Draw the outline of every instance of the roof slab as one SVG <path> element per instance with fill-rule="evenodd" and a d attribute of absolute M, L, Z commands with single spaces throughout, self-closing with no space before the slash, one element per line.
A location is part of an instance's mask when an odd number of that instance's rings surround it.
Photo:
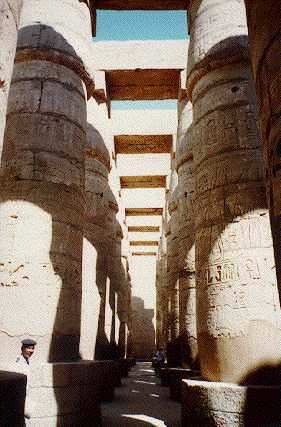
<path fill-rule="evenodd" d="M 188 40 L 140 40 L 118 41 L 110 40 L 112 41 L 100 41 L 94 42 L 91 46 L 91 54 L 94 60 L 95 70 L 105 71 L 128 70 L 183 70 L 187 67 L 188 47 L 189 43 Z"/>
<path fill-rule="evenodd" d="M 91 3 L 92 7 L 96 9 L 109 10 L 187 10 L 187 0 L 92 0 Z"/>
<path fill-rule="evenodd" d="M 158 153 L 156 154 L 165 153 L 171 153 L 173 144 L 173 135 L 117 135 L 114 137 L 115 147 L 115 154 L 137 154 Z"/>
<path fill-rule="evenodd" d="M 158 246 L 159 241 L 151 241 L 145 240 L 147 241 L 130 241 L 130 246 Z"/>
<path fill-rule="evenodd" d="M 106 79 L 109 98 L 114 101 L 115 100 L 155 100 L 178 99 L 180 76 L 180 71 L 176 70 L 115 70 L 115 71 L 106 71 Z"/>
<path fill-rule="evenodd" d="M 96 95 L 102 98 L 106 96 L 111 100 L 153 100 L 178 99 L 180 89 L 182 85 L 181 76 L 181 71 L 186 68 L 187 60 L 188 40 L 138 40 L 136 41 L 108 41 L 94 42 L 92 46 L 92 56 L 94 60 L 96 73 L 104 72 L 105 76 L 105 87 L 101 89 L 101 83 L 96 79 Z"/>
<path fill-rule="evenodd" d="M 129 226 L 128 228 L 128 232 L 150 232 L 148 233 L 155 232 L 160 232 L 160 227 L 158 226 Z"/>
<path fill-rule="evenodd" d="M 162 216 L 163 212 L 163 208 L 126 208 L 125 211 L 126 216 Z"/>
<path fill-rule="evenodd" d="M 173 135 L 177 133 L 178 118 L 176 109 L 171 109 L 167 110 L 161 109 L 150 110 L 152 109 L 138 110 L 131 109 L 129 110 L 112 110 L 112 130 L 114 135 Z"/>
<path fill-rule="evenodd" d="M 155 252 L 134 252 L 133 251 L 132 256 L 155 256 L 158 254 Z"/>
<path fill-rule="evenodd" d="M 121 189 L 126 189 L 147 188 L 165 188 L 166 186 L 166 176 L 164 175 L 151 175 L 147 176 L 120 176 L 120 181 Z"/>

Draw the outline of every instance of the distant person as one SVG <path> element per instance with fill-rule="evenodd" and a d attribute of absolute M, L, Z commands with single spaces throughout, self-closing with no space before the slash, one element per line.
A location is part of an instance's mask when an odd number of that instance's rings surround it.
<path fill-rule="evenodd" d="M 165 355 L 164 350 L 163 348 L 159 348 L 159 349 L 156 353 L 156 361 L 160 364 L 164 365 L 165 361 Z"/>
<path fill-rule="evenodd" d="M 165 360 L 165 355 L 164 350 L 163 348 L 159 348 L 156 353 L 154 359 L 153 357 L 153 361 L 152 365 L 154 368 L 156 375 L 159 376 L 161 368 L 164 366 Z"/>
<path fill-rule="evenodd" d="M 35 349 L 36 341 L 32 339 L 25 339 L 21 341 L 22 346 L 21 347 L 21 355 L 17 358 L 16 362 L 20 364 L 23 368 L 24 373 L 28 373 L 29 369 L 30 359 L 33 354 Z"/>
<path fill-rule="evenodd" d="M 30 363 L 30 359 L 33 354 L 35 349 L 36 341 L 31 339 L 25 339 L 21 341 L 22 346 L 21 347 L 21 354 L 16 360 L 18 367 L 17 371 L 27 376 L 26 394 L 24 412 L 25 419 L 30 419 L 35 407 L 35 402 L 30 398 L 29 393 L 29 383 Z"/>

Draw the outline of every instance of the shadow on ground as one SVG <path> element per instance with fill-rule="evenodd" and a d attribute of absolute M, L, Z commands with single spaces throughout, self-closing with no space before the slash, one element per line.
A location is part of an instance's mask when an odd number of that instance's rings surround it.
<path fill-rule="evenodd" d="M 180 427 L 180 403 L 173 401 L 169 399 L 169 389 L 160 386 L 160 380 L 155 376 L 150 362 L 137 363 L 137 364 L 131 372 L 129 377 L 124 381 L 124 385 L 120 388 L 116 389 L 116 399 L 112 402 L 103 404 L 102 408 L 103 420 L 103 427 L 126 427 L 130 426 L 141 427 L 147 427 L 151 426 L 160 427 Z"/>

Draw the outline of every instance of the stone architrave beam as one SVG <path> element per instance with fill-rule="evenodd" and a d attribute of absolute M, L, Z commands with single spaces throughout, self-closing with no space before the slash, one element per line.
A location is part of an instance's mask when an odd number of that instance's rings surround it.
<path fill-rule="evenodd" d="M 180 72 L 186 68 L 188 42 L 181 40 L 177 40 L 153 41 L 149 40 L 147 41 L 123 41 L 97 42 L 93 44 L 92 55 L 95 60 L 95 69 L 105 71 L 109 96 L 111 100 L 129 100 L 178 99 L 178 94 L 180 82 Z"/>
<path fill-rule="evenodd" d="M 115 154 L 137 154 L 156 153 L 154 154 L 170 153 L 172 148 L 173 139 L 173 135 L 117 135 L 114 137 L 115 147 Z"/>
<path fill-rule="evenodd" d="M 133 40 L 128 41 L 103 41 L 93 42 L 91 52 L 93 56 L 96 70 L 108 71 L 125 70 L 175 70 L 180 71 L 186 69 L 188 46 L 188 41 L 184 40 Z"/>
<path fill-rule="evenodd" d="M 155 256 L 158 254 L 155 252 L 134 252 L 133 251 L 132 256 Z"/>
<path fill-rule="evenodd" d="M 126 208 L 125 210 L 126 216 L 162 216 L 163 210 L 163 208 Z"/>
<path fill-rule="evenodd" d="M 180 71 L 171 69 L 159 69 L 155 70 L 145 69 L 141 70 L 137 69 L 135 70 L 114 70 L 106 72 L 106 79 L 111 100 L 153 100 L 178 99 L 178 93 L 180 78 Z"/>
<path fill-rule="evenodd" d="M 158 246 L 159 241 L 151 241 L 153 240 L 149 241 L 148 240 L 146 241 L 132 241 L 130 242 L 130 246 Z"/>
<path fill-rule="evenodd" d="M 124 189 L 147 188 L 165 188 L 166 186 L 166 176 L 164 175 L 153 175 L 149 176 L 121 176 L 120 179 L 121 188 Z"/>
<path fill-rule="evenodd" d="M 158 226 L 129 226 L 128 228 L 128 232 L 160 232 L 160 227 Z"/>
<path fill-rule="evenodd" d="M 90 2 L 96 9 L 109 10 L 187 10 L 187 4 L 186 0 L 95 0 Z"/>

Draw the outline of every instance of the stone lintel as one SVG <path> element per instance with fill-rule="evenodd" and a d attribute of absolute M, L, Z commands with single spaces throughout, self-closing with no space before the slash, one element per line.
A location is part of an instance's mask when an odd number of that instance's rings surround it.
<path fill-rule="evenodd" d="M 128 232 L 160 232 L 160 227 L 158 226 L 129 226 L 128 228 Z"/>
<path fill-rule="evenodd" d="M 107 10 L 187 10 L 187 4 L 186 0 L 95 0 L 90 1 L 96 9 Z"/>
<path fill-rule="evenodd" d="M 173 142 L 173 135 L 117 135 L 114 137 L 115 147 L 115 154 L 138 154 L 155 153 L 159 154 L 164 153 L 171 153 Z"/>
<path fill-rule="evenodd" d="M 135 69 L 131 70 L 116 70 L 106 71 L 106 79 L 109 90 L 109 95 L 111 100 L 153 100 L 174 99 L 178 99 L 178 95 L 180 79 L 180 70 L 168 69 Z"/>
<path fill-rule="evenodd" d="M 164 175 L 149 175 L 145 176 L 120 176 L 120 181 L 121 189 L 125 189 L 146 188 L 165 188 L 166 186 L 166 176 Z"/>
<path fill-rule="evenodd" d="M 125 211 L 126 216 L 162 216 L 163 212 L 163 208 L 126 208 Z"/>
<path fill-rule="evenodd" d="M 155 252 L 134 252 L 133 251 L 132 256 L 157 256 L 157 253 Z"/>
<path fill-rule="evenodd" d="M 130 246 L 158 246 L 158 241 L 156 240 L 157 241 L 150 240 L 152 241 L 146 240 L 148 241 L 132 241 L 130 242 Z"/>

